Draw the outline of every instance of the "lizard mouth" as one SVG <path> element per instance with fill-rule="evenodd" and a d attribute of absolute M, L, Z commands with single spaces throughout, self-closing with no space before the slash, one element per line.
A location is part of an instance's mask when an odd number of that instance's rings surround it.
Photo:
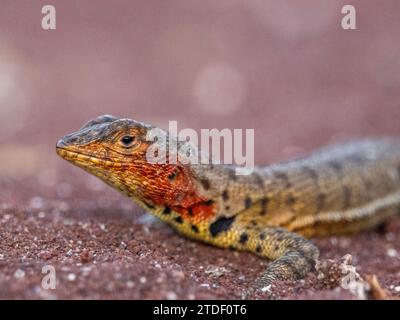
<path fill-rule="evenodd" d="M 56 147 L 56 151 L 59 156 L 68 161 L 79 166 L 84 167 L 91 167 L 96 166 L 107 167 L 111 167 L 115 166 L 115 162 L 110 159 L 105 159 L 94 156 L 93 155 L 84 153 L 80 151 L 73 150 L 61 140 L 58 140 Z"/>

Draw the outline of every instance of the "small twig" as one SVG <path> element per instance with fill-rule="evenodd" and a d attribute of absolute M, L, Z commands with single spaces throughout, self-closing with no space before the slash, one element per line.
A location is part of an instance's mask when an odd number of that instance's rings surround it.
<path fill-rule="evenodd" d="M 381 286 L 376 276 L 377 275 L 366 275 L 365 277 L 365 281 L 369 284 L 370 288 L 369 295 L 370 295 L 370 299 L 375 300 L 390 300 L 395 298 L 393 297 L 386 292 Z"/>

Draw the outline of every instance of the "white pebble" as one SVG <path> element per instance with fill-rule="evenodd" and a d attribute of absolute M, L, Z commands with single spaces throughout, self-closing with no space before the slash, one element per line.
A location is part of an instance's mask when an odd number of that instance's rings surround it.
<path fill-rule="evenodd" d="M 169 300 L 176 300 L 177 298 L 177 296 L 175 292 L 170 291 L 166 293 L 166 298 Z"/>
<path fill-rule="evenodd" d="M 139 280 L 140 283 L 143 284 L 147 282 L 147 281 L 146 277 L 140 277 Z"/>
<path fill-rule="evenodd" d="M 71 282 L 76 280 L 76 275 L 73 273 L 69 273 L 67 276 L 68 281 L 72 281 Z"/>
<path fill-rule="evenodd" d="M 388 248 L 390 249 L 387 249 L 387 254 L 389 257 L 394 258 L 398 256 L 398 254 L 396 250 L 392 248 Z"/>
<path fill-rule="evenodd" d="M 265 292 L 270 292 L 271 286 L 272 285 L 269 285 L 260 289 L 262 290 L 260 291 Z"/>
<path fill-rule="evenodd" d="M 394 286 L 394 291 L 396 292 L 400 292 L 400 286 L 396 286 L 395 288 Z"/>
<path fill-rule="evenodd" d="M 41 211 L 38 213 L 38 217 L 42 219 L 45 218 L 46 215 L 45 212 Z"/>
<path fill-rule="evenodd" d="M 20 279 L 24 277 L 25 275 L 25 271 L 21 269 L 17 269 L 14 274 L 14 277 L 18 279 Z"/>

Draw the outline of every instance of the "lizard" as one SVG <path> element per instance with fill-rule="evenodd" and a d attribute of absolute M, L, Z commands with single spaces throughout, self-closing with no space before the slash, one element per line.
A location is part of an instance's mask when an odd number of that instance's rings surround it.
<path fill-rule="evenodd" d="M 365 139 L 324 147 L 306 156 L 288 161 L 255 168 L 249 175 L 235 175 L 235 166 L 219 164 L 165 163 L 150 163 L 146 157 L 147 152 L 157 139 L 148 139 L 149 132 L 157 127 L 134 120 L 104 115 L 87 122 L 80 130 L 65 136 L 57 142 L 56 151 L 59 156 L 99 178 L 109 185 L 131 198 L 141 207 L 173 227 L 180 234 L 218 247 L 248 251 L 272 261 L 263 274 L 258 277 L 247 293 L 253 293 L 279 280 L 293 280 L 303 278 L 314 269 L 320 253 L 310 238 L 351 233 L 374 228 L 383 223 L 387 218 L 400 212 L 400 143 L 394 138 L 377 138 Z M 168 142 L 176 138 L 164 131 Z"/>

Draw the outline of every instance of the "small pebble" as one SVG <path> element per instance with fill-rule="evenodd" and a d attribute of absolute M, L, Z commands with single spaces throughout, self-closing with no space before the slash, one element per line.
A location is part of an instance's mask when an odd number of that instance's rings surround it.
<path fill-rule="evenodd" d="M 25 275 L 25 271 L 21 269 L 17 269 L 14 274 L 14 276 L 16 279 L 20 279 L 24 277 Z"/>
<path fill-rule="evenodd" d="M 166 296 L 167 300 L 176 300 L 177 298 L 177 296 L 175 292 L 170 291 L 166 293 Z"/>
<path fill-rule="evenodd" d="M 398 256 L 398 254 L 396 250 L 392 248 L 388 248 L 390 249 L 387 249 L 387 254 L 389 257 L 394 258 Z"/>
<path fill-rule="evenodd" d="M 206 274 L 209 275 L 214 278 L 218 278 L 229 272 L 229 270 L 223 267 L 209 266 L 205 271 Z"/>
<path fill-rule="evenodd" d="M 146 277 L 141 277 L 140 276 L 139 281 L 141 284 L 145 284 L 147 281 Z"/>
<path fill-rule="evenodd" d="M 71 281 L 72 282 L 76 280 L 76 275 L 73 273 L 69 273 L 67 276 L 68 281 Z"/>
<path fill-rule="evenodd" d="M 261 288 L 261 291 L 265 293 L 266 292 L 270 292 L 271 288 L 271 285 L 268 285 L 268 286 Z"/>
<path fill-rule="evenodd" d="M 41 219 L 45 218 L 46 215 L 45 212 L 41 211 L 38 213 L 38 217 Z"/>
<path fill-rule="evenodd" d="M 84 249 L 81 253 L 80 255 L 80 259 L 82 263 L 86 263 L 90 262 L 91 258 L 91 256 L 88 250 Z"/>

